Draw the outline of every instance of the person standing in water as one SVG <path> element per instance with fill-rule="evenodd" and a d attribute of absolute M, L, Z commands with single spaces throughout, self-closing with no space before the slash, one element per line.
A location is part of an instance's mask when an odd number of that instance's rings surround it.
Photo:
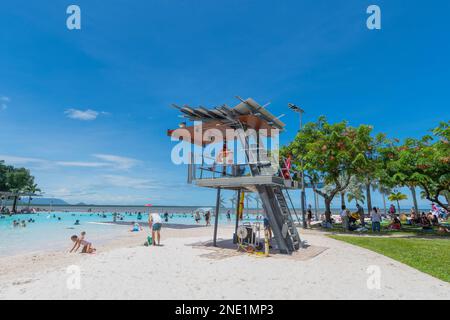
<path fill-rule="evenodd" d="M 199 221 L 200 223 L 201 217 L 198 211 L 196 211 L 194 215 L 195 219 L 195 221 L 198 225 Z"/>
<path fill-rule="evenodd" d="M 205 214 L 205 218 L 206 226 L 209 226 L 210 224 L 210 219 L 211 215 L 210 211 L 207 211 Z"/>
<path fill-rule="evenodd" d="M 149 229 L 150 227 L 152 233 L 153 245 L 155 246 L 157 241 L 157 243 L 158 247 L 160 244 L 160 232 L 162 225 L 162 220 L 159 214 L 157 213 L 150 213 L 149 216 Z"/>

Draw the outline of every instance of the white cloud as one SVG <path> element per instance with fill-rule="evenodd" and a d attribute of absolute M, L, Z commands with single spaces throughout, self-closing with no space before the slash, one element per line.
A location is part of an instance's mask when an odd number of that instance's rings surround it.
<path fill-rule="evenodd" d="M 152 181 L 147 179 L 135 178 L 126 176 L 114 175 L 104 175 L 102 176 L 107 186 L 114 187 L 128 188 L 135 189 L 156 189 L 160 188 Z"/>
<path fill-rule="evenodd" d="M 24 157 L 5 155 L 0 155 L 0 160 L 4 160 L 7 164 L 16 165 L 36 165 L 50 167 L 54 166 L 63 167 L 95 168 L 101 168 L 113 170 L 128 170 L 140 163 L 141 161 L 136 159 L 114 155 L 98 154 L 92 156 L 104 161 L 55 161 L 36 158 Z"/>
<path fill-rule="evenodd" d="M 131 158 L 114 155 L 102 154 L 94 154 L 93 156 L 101 160 L 106 161 L 111 163 L 111 165 L 118 169 L 126 170 L 131 168 L 138 164 L 141 161 Z"/>
<path fill-rule="evenodd" d="M 11 101 L 9 97 L 4 96 L 0 96 L 0 109 L 2 110 L 6 110 L 8 106 L 7 102 L 8 104 Z"/>
<path fill-rule="evenodd" d="M 84 111 L 76 109 L 72 108 L 68 109 L 64 112 L 67 116 L 68 118 L 85 121 L 90 121 L 94 120 L 98 117 L 100 113 L 94 110 L 88 109 Z"/>
<path fill-rule="evenodd" d="M 110 165 L 106 163 L 96 162 L 88 162 L 68 161 L 56 161 L 55 164 L 66 167 L 80 167 L 93 168 L 106 167 Z"/>
<path fill-rule="evenodd" d="M 34 158 L 24 157 L 11 156 L 7 155 L 0 155 L 0 160 L 4 160 L 6 164 L 17 165 L 36 164 L 46 164 L 49 162 L 46 160 Z"/>

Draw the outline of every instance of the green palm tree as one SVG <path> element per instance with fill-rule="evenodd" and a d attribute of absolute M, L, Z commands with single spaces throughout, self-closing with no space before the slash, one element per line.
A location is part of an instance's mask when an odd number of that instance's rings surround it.
<path fill-rule="evenodd" d="M 347 199 L 350 204 L 353 200 L 354 201 L 356 202 L 356 204 L 360 204 L 358 203 L 364 204 L 365 201 L 365 197 L 362 191 L 357 189 L 355 190 L 349 191 L 347 194 Z"/>
<path fill-rule="evenodd" d="M 256 204 L 257 214 L 259 214 L 260 203 L 261 205 L 262 203 L 262 202 L 259 196 L 255 196 L 255 200 Z"/>
<path fill-rule="evenodd" d="M 226 201 L 225 199 L 222 194 L 219 199 L 219 204 L 220 208 L 225 208 L 226 206 L 225 207 Z"/>
<path fill-rule="evenodd" d="M 25 192 L 29 194 L 28 199 L 28 203 L 27 207 L 29 211 L 30 205 L 32 198 L 31 194 L 36 194 L 37 192 L 41 192 L 41 191 L 37 186 L 37 184 L 33 184 L 33 185 L 26 186 L 24 189 Z"/>
<path fill-rule="evenodd" d="M 384 210 L 384 214 L 387 215 L 386 196 L 392 193 L 392 189 L 378 182 L 378 183 L 373 185 L 374 191 L 377 190 L 382 196 Z"/>
<path fill-rule="evenodd" d="M 363 184 L 361 182 L 357 177 L 352 177 L 348 186 L 346 190 L 347 194 L 347 198 L 348 202 L 356 201 L 356 204 L 360 203 L 364 204 L 366 198 L 364 194 Z"/>
<path fill-rule="evenodd" d="M 399 215 L 401 213 L 400 206 L 400 201 L 408 199 L 407 195 L 404 194 L 400 192 L 394 192 L 389 195 L 388 198 L 391 201 L 396 201 L 397 203 L 397 207 Z"/>
<path fill-rule="evenodd" d="M 237 203 L 237 193 L 233 193 L 235 194 L 228 200 L 231 202 L 231 207 L 233 212 L 235 209 L 235 207 Z"/>

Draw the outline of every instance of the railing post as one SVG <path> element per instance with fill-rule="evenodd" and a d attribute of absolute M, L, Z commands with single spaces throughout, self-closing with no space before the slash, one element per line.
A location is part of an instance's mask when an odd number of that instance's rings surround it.
<path fill-rule="evenodd" d="M 237 243 L 237 231 L 239 223 L 240 200 L 241 196 L 241 189 L 239 189 L 237 193 L 236 213 L 235 231 L 234 233 L 233 242 L 236 243 Z"/>
<path fill-rule="evenodd" d="M 217 235 L 218 223 L 220 207 L 220 199 L 221 189 L 220 186 L 217 190 L 216 207 L 215 216 L 214 231 L 213 242 L 213 246 L 218 246 L 216 245 L 217 239 Z"/>

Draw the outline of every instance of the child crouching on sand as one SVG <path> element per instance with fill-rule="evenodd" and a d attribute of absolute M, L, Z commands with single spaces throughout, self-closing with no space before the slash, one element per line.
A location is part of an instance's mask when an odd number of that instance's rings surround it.
<path fill-rule="evenodd" d="M 92 246 L 92 244 L 84 239 L 86 232 L 82 231 L 80 237 L 79 237 L 76 235 L 71 236 L 71 240 L 74 242 L 74 245 L 70 251 L 70 253 L 75 252 L 79 249 L 80 246 L 83 246 L 81 253 L 93 253 L 97 250 Z"/>

